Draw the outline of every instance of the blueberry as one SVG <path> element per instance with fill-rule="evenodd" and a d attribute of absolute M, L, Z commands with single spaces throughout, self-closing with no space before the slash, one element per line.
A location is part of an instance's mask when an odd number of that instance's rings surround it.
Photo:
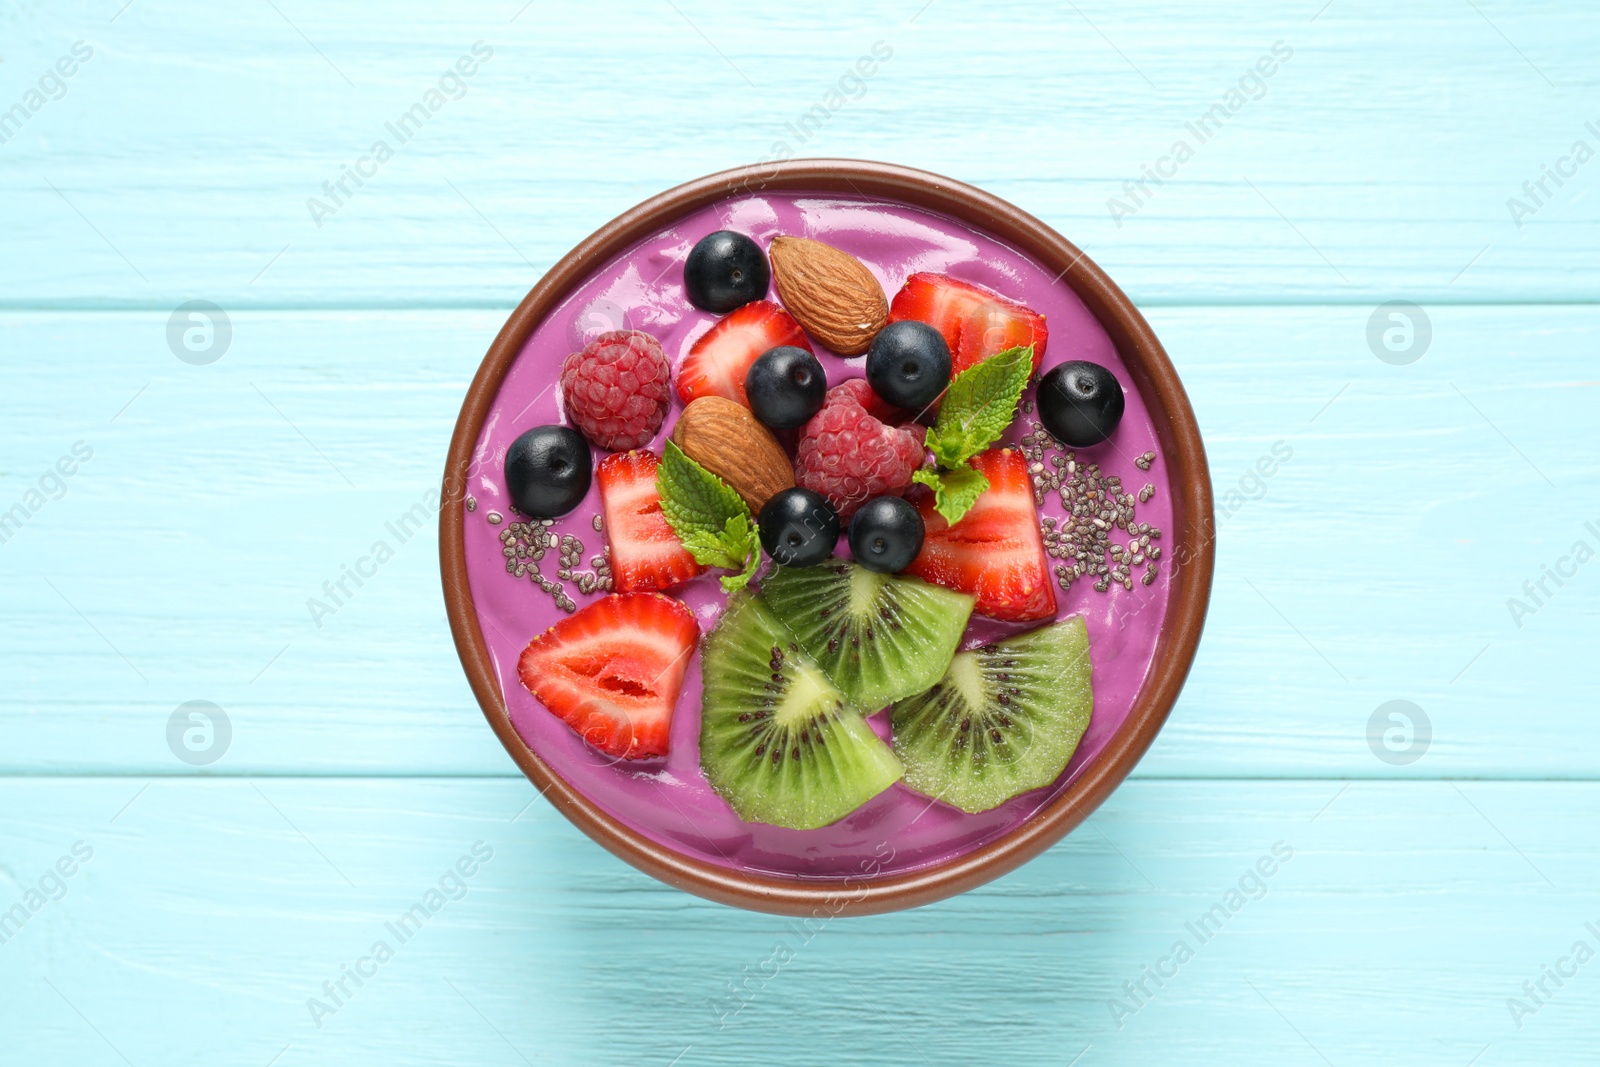
<path fill-rule="evenodd" d="M 923 322 L 906 320 L 887 324 L 874 338 L 866 358 L 866 376 L 874 391 L 889 404 L 909 410 L 922 410 L 934 402 L 948 385 L 951 377 L 952 363 L 948 345 L 938 330 Z"/>
<path fill-rule="evenodd" d="M 827 385 L 823 369 L 813 354 L 802 348 L 785 345 L 766 350 L 751 366 L 745 380 L 746 398 L 758 421 L 773 429 L 793 429 L 803 425 L 823 406 Z"/>
<path fill-rule="evenodd" d="M 865 503 L 855 514 L 850 524 L 848 540 L 855 559 L 869 570 L 887 573 L 900 572 L 915 559 L 923 544 L 925 530 L 923 521 L 917 509 L 904 499 L 894 496 L 880 496 Z"/>
<path fill-rule="evenodd" d="M 1102 442 L 1114 432 L 1124 412 L 1125 399 L 1121 384 L 1106 367 L 1087 361 L 1069 361 L 1054 367 L 1041 378 L 1037 392 L 1037 402 L 1042 424 L 1057 440 L 1071 447 L 1088 447 Z"/>
<path fill-rule="evenodd" d="M 775 561 L 785 566 L 811 566 L 830 556 L 839 537 L 841 525 L 837 512 L 824 497 L 807 489 L 795 487 L 782 491 L 768 500 L 759 512 L 758 527 L 762 546 Z"/>
<path fill-rule="evenodd" d="M 548 425 L 529 430 L 517 438 L 508 449 L 504 469 L 507 488 L 514 505 L 527 516 L 535 518 L 553 518 L 569 512 L 583 499 L 591 484 L 592 469 L 589 445 L 577 431 L 564 426 Z"/>
<path fill-rule="evenodd" d="M 693 305 L 705 311 L 721 314 L 766 296 L 770 277 L 768 262 L 761 248 L 749 236 L 721 229 L 706 236 L 696 243 L 685 262 L 684 275 L 686 294 Z"/>

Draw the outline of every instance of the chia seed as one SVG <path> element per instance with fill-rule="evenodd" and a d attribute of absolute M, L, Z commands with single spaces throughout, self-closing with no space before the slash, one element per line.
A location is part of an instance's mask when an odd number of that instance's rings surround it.
<path fill-rule="evenodd" d="M 487 514 L 486 518 L 490 524 L 498 526 L 504 521 L 504 517 L 500 512 L 491 510 Z"/>

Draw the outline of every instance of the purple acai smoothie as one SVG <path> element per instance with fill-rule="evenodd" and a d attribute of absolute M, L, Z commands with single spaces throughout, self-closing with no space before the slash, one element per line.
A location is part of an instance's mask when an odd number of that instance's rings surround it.
<path fill-rule="evenodd" d="M 842 820 L 824 828 L 800 831 L 741 821 L 707 783 L 699 768 L 700 656 L 692 658 L 674 716 L 668 757 L 629 763 L 603 756 L 536 701 L 517 679 L 518 657 L 529 641 L 568 614 L 536 581 L 509 572 L 501 534 L 516 521 L 502 471 L 507 448 L 518 435 L 535 426 L 563 422 L 557 380 L 562 360 L 600 332 L 639 329 L 657 338 L 677 369 L 692 343 L 719 319 L 687 302 L 682 264 L 696 240 L 720 228 L 747 234 L 764 247 L 781 234 L 817 239 L 860 258 L 892 298 L 910 274 L 929 270 L 987 287 L 1044 315 L 1050 329 L 1043 370 L 1067 360 L 1086 359 L 1112 369 L 1126 391 L 1126 411 L 1110 440 L 1076 453 L 1076 462 L 1122 478 L 1123 492 L 1141 495 L 1137 519 L 1162 532 L 1173 528 L 1166 470 L 1150 414 L 1106 332 L 1067 285 L 1030 257 L 962 222 L 899 203 L 828 195 L 768 194 L 733 197 L 697 211 L 600 265 L 535 330 L 506 375 L 477 442 L 467 492 L 465 545 L 470 592 L 513 725 L 527 744 L 560 776 L 633 831 L 693 859 L 718 866 L 792 878 L 882 877 L 948 861 L 1019 828 L 1097 757 L 1123 724 L 1152 663 L 1169 593 L 1169 567 L 1160 567 L 1147 585 L 1136 570 L 1131 591 L 1115 583 L 1099 592 L 1088 575 L 1056 588 L 1059 616 L 1084 615 L 1090 640 L 1094 696 L 1093 719 L 1067 769 L 1053 786 L 1026 793 L 982 814 L 966 814 L 896 784 Z M 604 551 L 605 535 L 597 531 L 598 491 L 594 487 L 575 510 L 542 530 L 552 545 L 568 534 L 582 542 L 582 566 Z M 704 634 L 715 625 L 725 600 L 714 571 L 670 592 L 692 609 Z M 961 646 L 966 649 L 1040 624 L 1005 624 L 974 617 Z M 863 375 L 864 358 L 841 359 L 814 345 L 831 383 Z M 677 397 L 651 448 L 659 453 L 682 407 Z M 1030 416 L 1022 414 L 1001 443 L 1015 445 L 1030 431 Z M 579 610 L 605 593 L 584 594 L 570 581 L 562 583 Z M 1061 519 L 1061 499 L 1047 492 L 1039 514 Z M 558 548 L 548 549 L 542 574 L 554 581 Z M 879 713 L 872 724 L 887 737 L 887 714 Z M 1160 550 L 1175 556 L 1177 546 L 1158 542 Z"/>

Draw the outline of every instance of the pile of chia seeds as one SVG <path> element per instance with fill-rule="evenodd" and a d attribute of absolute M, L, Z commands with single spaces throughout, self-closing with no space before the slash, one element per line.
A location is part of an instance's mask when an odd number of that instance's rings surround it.
<path fill-rule="evenodd" d="M 550 527 L 554 524 L 550 519 L 527 519 L 511 522 L 499 534 L 507 572 L 516 578 L 526 577 L 552 598 L 557 607 L 570 614 L 578 607 L 563 582 L 572 581 L 581 595 L 610 590 L 614 584 L 609 562 L 609 546 L 601 553 L 590 558 L 592 571 L 577 570 L 582 562 L 584 543 L 574 534 L 557 535 Z M 540 563 L 552 550 L 557 556 L 557 579 L 549 579 L 540 570 Z M 504 518 L 497 512 L 489 512 L 487 521 L 497 526 Z M 596 515 L 592 523 L 597 531 L 604 529 L 600 517 Z"/>
<path fill-rule="evenodd" d="M 1154 483 L 1147 483 L 1135 494 L 1124 492 L 1121 477 L 1104 473 L 1096 463 L 1078 463 L 1075 452 L 1060 443 L 1036 420 L 1028 418 L 1028 431 L 1019 441 L 1032 478 L 1036 505 L 1042 505 L 1049 494 L 1058 493 L 1064 517 L 1044 516 L 1039 523 L 1046 551 L 1054 563 L 1053 570 L 1060 588 L 1067 591 L 1078 578 L 1089 578 L 1097 592 L 1106 593 L 1114 583 L 1131 592 L 1137 567 L 1145 568 L 1137 579 L 1147 587 L 1157 579 L 1161 530 L 1137 519 L 1137 504 L 1148 501 L 1155 493 Z M 1133 460 L 1140 471 L 1148 471 L 1157 456 L 1152 450 Z M 1032 415 L 1032 402 L 1024 405 L 1024 416 Z M 1126 539 L 1113 539 L 1113 531 L 1120 531 Z"/>

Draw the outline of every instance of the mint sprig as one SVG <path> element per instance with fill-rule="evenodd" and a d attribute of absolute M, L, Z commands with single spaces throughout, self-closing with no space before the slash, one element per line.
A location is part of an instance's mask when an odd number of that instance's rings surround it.
<path fill-rule="evenodd" d="M 964 463 L 954 470 L 944 471 L 929 467 L 919 469 L 913 473 L 913 481 L 931 487 L 935 493 L 935 510 L 952 525 L 965 515 L 990 485 L 986 476 L 968 464 Z"/>
<path fill-rule="evenodd" d="M 968 465 L 968 461 L 1000 438 L 1015 417 L 1017 403 L 1031 376 L 1033 349 L 1031 345 L 1003 350 L 964 370 L 953 379 L 945 395 L 935 425 L 927 430 L 926 445 L 935 457 L 938 469 L 923 468 L 914 473 L 914 480 L 935 489 L 935 509 L 952 525 L 964 516 L 990 484 L 984 476 Z"/>
<path fill-rule="evenodd" d="M 668 440 L 657 473 L 657 490 L 664 518 L 697 563 L 741 572 L 720 578 L 725 593 L 743 588 L 756 573 L 760 560 L 760 544 L 756 526 L 746 502 L 728 484 L 686 455 L 676 444 Z"/>

